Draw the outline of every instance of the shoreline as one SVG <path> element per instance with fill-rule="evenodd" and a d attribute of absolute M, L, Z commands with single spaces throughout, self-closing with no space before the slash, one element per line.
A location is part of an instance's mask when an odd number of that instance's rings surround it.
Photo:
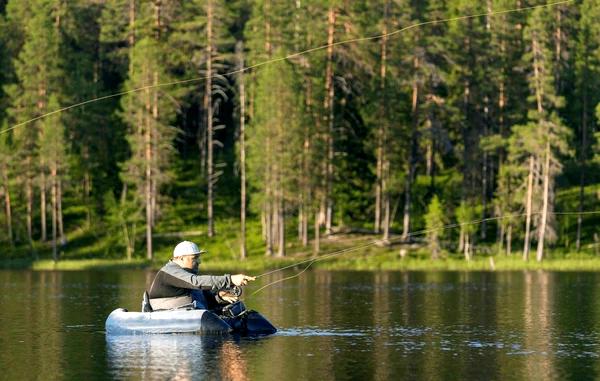
<path fill-rule="evenodd" d="M 414 257 L 400 258 L 394 253 L 385 253 L 373 255 L 363 255 L 353 258 L 342 258 L 318 260 L 311 265 L 310 269 L 338 271 L 490 271 L 600 271 L 600 258 L 587 256 L 578 256 L 574 258 L 566 258 L 546 259 L 539 263 L 534 260 L 524 261 L 517 255 L 510 256 L 477 257 L 468 262 L 458 256 L 434 260 L 427 258 Z M 157 260 L 152 262 L 145 259 L 133 259 L 129 262 L 125 259 L 66 259 L 55 262 L 51 260 L 35 260 L 17 259 L 0 261 L 0 270 L 63 271 L 90 271 L 137 269 L 158 270 L 165 262 Z M 250 258 L 243 261 L 235 259 L 215 259 L 201 263 L 201 270 L 205 272 L 235 271 L 251 273 L 257 273 L 269 271 L 292 265 L 302 261 L 306 262 L 293 267 L 293 271 L 300 271 L 309 265 L 311 257 L 290 256 L 282 259 L 260 258 Z"/>

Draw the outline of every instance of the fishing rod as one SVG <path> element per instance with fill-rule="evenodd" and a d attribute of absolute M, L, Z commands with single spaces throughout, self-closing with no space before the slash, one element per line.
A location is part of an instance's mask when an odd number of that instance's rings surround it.
<path fill-rule="evenodd" d="M 264 289 L 273 285 L 298 277 L 308 270 L 314 263 L 360 250 L 374 245 L 380 242 L 380 240 L 373 240 L 363 244 L 344 249 L 338 250 L 321 256 L 300 261 L 283 267 L 268 271 L 256 276 L 257 279 L 268 275 L 308 263 L 308 265 L 298 273 L 291 276 L 276 280 L 265 285 L 254 291 L 249 297 L 253 296 Z M 462 223 L 458 223 L 448 224 L 440 227 L 428 229 L 424 229 L 409 233 L 404 237 L 391 238 L 388 242 L 391 244 L 412 237 L 423 235 L 436 231 L 453 229 L 459 227 L 481 224 L 482 222 L 495 221 L 504 219 L 517 218 L 527 216 L 527 213 L 514 214 L 485 218 Z M 559 215 L 587 215 L 600 214 L 600 210 L 596 211 L 578 212 L 548 212 L 548 214 Z M 538 215 L 543 213 L 541 211 L 531 213 L 531 215 Z"/>
<path fill-rule="evenodd" d="M 532 10 L 536 9 L 568 4 L 576 0 L 560 0 L 562 1 L 531 6 L 521 7 L 505 10 L 488 12 L 476 14 L 460 16 L 437 20 L 432 20 L 416 23 L 391 32 L 372 36 L 349 39 L 319 46 L 294 53 L 285 56 L 264 61 L 245 67 L 224 73 L 168 82 L 145 86 L 130 90 L 110 94 L 90 99 L 54 110 L 49 112 L 13 125 L 5 129 L 0 131 L 0 135 L 31 123 L 59 113 L 93 103 L 142 91 L 152 89 L 185 84 L 204 81 L 210 78 L 215 79 L 224 76 L 230 76 L 248 71 L 263 66 L 291 59 L 300 56 L 332 47 L 343 45 L 351 43 L 375 40 L 396 35 L 409 30 L 424 26 L 451 22 L 488 16 L 495 16 L 505 14 Z"/>

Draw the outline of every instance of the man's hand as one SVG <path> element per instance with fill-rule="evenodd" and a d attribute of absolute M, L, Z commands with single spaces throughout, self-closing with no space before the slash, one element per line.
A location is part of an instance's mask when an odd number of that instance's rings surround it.
<path fill-rule="evenodd" d="M 249 276 L 242 274 L 238 274 L 234 275 L 231 275 L 231 279 L 233 284 L 236 286 L 246 286 L 249 281 L 253 281 L 257 278 L 250 276 Z"/>
<path fill-rule="evenodd" d="M 222 290 L 218 292 L 219 297 L 223 300 L 231 304 L 232 304 L 238 301 L 239 299 L 239 298 L 225 291 Z"/>

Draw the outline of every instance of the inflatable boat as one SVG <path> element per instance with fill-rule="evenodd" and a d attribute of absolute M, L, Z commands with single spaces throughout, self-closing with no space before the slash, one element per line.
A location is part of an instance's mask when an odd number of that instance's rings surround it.
<path fill-rule="evenodd" d="M 218 314 L 210 310 L 189 308 L 185 309 L 161 310 L 150 312 L 130 312 L 123 308 L 119 308 L 111 312 L 106 321 L 105 326 L 107 335 L 168 334 L 174 333 L 213 334 L 226 334 L 230 333 L 244 335 L 266 335 L 275 333 L 277 329 L 264 317 L 258 312 L 246 309 L 242 302 L 237 302 L 226 307 Z"/>

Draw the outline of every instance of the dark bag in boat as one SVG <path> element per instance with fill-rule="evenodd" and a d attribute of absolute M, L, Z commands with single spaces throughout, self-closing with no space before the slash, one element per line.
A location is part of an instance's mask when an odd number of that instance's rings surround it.
<path fill-rule="evenodd" d="M 247 312 L 246 307 L 243 302 L 239 301 L 226 306 L 222 309 L 222 312 L 223 316 L 231 318 L 235 318 L 243 315 Z"/>

